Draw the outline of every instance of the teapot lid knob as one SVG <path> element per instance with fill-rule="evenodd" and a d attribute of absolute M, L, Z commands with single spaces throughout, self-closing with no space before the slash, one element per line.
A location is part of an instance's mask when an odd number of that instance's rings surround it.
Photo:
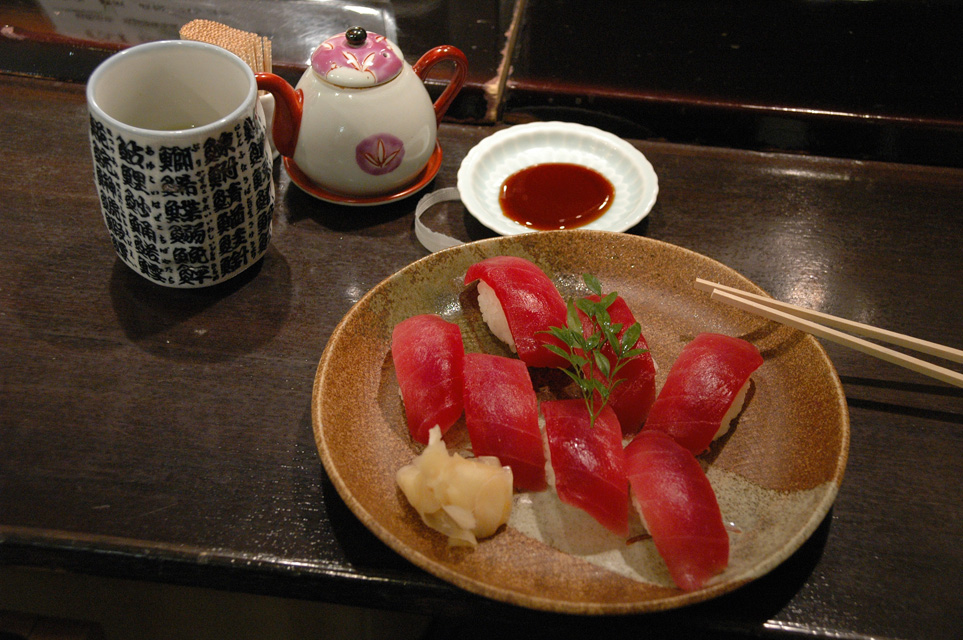
<path fill-rule="evenodd" d="M 354 88 L 362 88 L 376 86 L 392 80 L 403 70 L 404 59 L 400 51 L 385 37 L 375 33 L 369 33 L 361 27 L 353 27 L 344 32 L 336 35 L 323 42 L 314 52 L 311 57 L 311 66 L 315 73 L 328 82 L 341 87 Z"/>
<path fill-rule="evenodd" d="M 367 38 L 367 33 L 365 29 L 361 27 L 352 27 L 345 32 L 345 37 L 349 46 L 356 47 L 362 46 L 365 42 Z"/>

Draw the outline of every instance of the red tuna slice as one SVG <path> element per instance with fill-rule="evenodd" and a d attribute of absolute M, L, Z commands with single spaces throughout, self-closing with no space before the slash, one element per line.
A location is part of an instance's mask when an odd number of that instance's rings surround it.
<path fill-rule="evenodd" d="M 466 425 L 475 456 L 496 456 L 501 464 L 511 467 L 516 488 L 525 491 L 540 491 L 546 488 L 544 448 L 538 422 L 538 405 L 527 366 L 517 359 L 479 353 L 466 353 L 464 367 L 464 400 Z"/>
<path fill-rule="evenodd" d="M 457 324 L 448 322 L 435 314 L 414 315 L 395 326 L 392 335 L 391 351 L 411 436 L 420 443 L 428 444 L 428 431 L 437 424 L 445 433 L 461 415 L 463 410 L 463 375 L 464 349 L 460 330 Z"/>
<path fill-rule="evenodd" d="M 608 403 L 616 413 L 624 435 L 634 435 L 642 426 L 656 397 L 656 367 L 651 354 L 647 351 L 628 360 L 619 371 L 616 379 L 621 380 L 612 391 Z M 618 334 L 620 338 L 630 326 L 636 323 L 634 315 L 623 298 L 618 295 L 608 308 L 610 319 L 613 324 L 622 324 L 622 329 Z M 596 332 L 588 316 L 579 310 L 579 316 L 582 322 L 583 334 L 587 337 Z M 613 367 L 615 364 L 614 352 L 607 343 L 601 350 Z M 644 336 L 640 336 L 633 348 L 649 350 Z M 601 297 L 592 294 L 589 299 L 597 303 Z"/>
<path fill-rule="evenodd" d="M 662 432 L 643 430 L 626 448 L 626 463 L 633 502 L 677 586 L 686 591 L 698 590 L 712 577 L 727 568 L 729 554 L 729 541 L 715 494 L 708 479 L 693 454 Z"/>
<path fill-rule="evenodd" d="M 764 361 L 754 345 L 744 340 L 714 333 L 702 333 L 685 346 L 669 372 L 666 381 L 650 411 L 643 430 L 656 430 L 665 432 L 696 455 L 705 451 L 723 426 L 723 419 L 730 420 L 733 416 L 727 416 L 741 390 L 752 374 Z"/>
<path fill-rule="evenodd" d="M 510 256 L 495 256 L 474 264 L 468 269 L 464 281 L 466 285 L 480 279 L 492 289 L 505 315 L 519 358 L 528 365 L 534 367 L 566 367 L 569 363 L 565 359 L 543 347 L 546 342 L 564 348 L 563 343 L 546 333 L 552 326 L 565 327 L 567 323 L 567 306 L 551 279 L 538 267 L 526 259 Z"/>
<path fill-rule="evenodd" d="M 540 406 L 545 420 L 545 429 L 551 462 L 555 478 L 555 489 L 561 501 L 585 511 L 613 533 L 626 537 L 628 533 L 628 487 L 621 431 L 616 415 L 608 406 L 604 407 L 592 426 L 585 402 L 581 399 L 545 401 Z"/>

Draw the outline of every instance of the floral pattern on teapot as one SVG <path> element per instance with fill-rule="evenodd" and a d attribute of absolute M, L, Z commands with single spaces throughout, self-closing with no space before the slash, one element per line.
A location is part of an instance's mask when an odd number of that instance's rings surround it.
<path fill-rule="evenodd" d="M 315 72 L 328 81 L 339 86 L 354 87 L 376 86 L 392 79 L 398 75 L 403 67 L 403 58 L 396 52 L 387 38 L 377 34 L 368 34 L 360 44 L 353 44 L 346 37 L 346 33 L 341 33 L 323 42 L 314 52 L 311 57 L 311 66 Z"/>
<path fill-rule="evenodd" d="M 396 169 L 401 163 L 405 154 L 404 142 L 397 137 L 387 133 L 378 133 L 364 139 L 356 147 L 356 161 L 361 170 L 371 175 L 385 175 Z"/>

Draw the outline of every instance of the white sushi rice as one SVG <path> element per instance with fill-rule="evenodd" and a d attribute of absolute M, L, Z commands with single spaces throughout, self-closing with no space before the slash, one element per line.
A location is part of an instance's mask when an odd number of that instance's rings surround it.
<path fill-rule="evenodd" d="M 554 470 L 551 459 L 551 455 L 547 435 L 545 424 L 545 419 L 539 407 L 538 418 L 538 426 L 540 431 L 545 463 L 545 467 L 546 481 L 549 488 L 554 491 L 556 484 L 556 480 Z"/>
<path fill-rule="evenodd" d="M 747 378 L 745 383 L 735 397 L 729 409 L 722 419 L 719 429 L 713 437 L 713 440 L 719 439 L 729 431 L 735 418 L 739 415 L 742 410 L 750 384 L 751 378 Z"/>
<path fill-rule="evenodd" d="M 479 281 L 477 287 L 479 308 L 483 318 L 492 333 L 500 340 L 506 343 L 514 354 L 516 347 L 504 310 L 493 289 L 483 281 Z"/>

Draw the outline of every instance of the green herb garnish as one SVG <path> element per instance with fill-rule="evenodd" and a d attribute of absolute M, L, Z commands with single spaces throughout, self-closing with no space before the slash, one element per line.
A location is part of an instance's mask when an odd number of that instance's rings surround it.
<path fill-rule="evenodd" d="M 603 296 L 601 284 L 594 275 L 585 273 L 582 278 L 589 290 L 601 299 L 597 302 L 587 297 L 568 302 L 567 327 L 551 327 L 548 332 L 564 344 L 564 348 L 549 343 L 544 346 L 567 360 L 572 368 L 560 368 L 578 385 L 589 412 L 592 426 L 607 403 L 614 388 L 624 380 L 617 378 L 617 374 L 630 359 L 648 350 L 633 348 L 641 335 L 641 325 L 637 322 L 628 327 L 621 336 L 622 324 L 612 322 L 608 310 L 618 295 L 614 292 Z M 590 319 L 592 333 L 586 338 L 578 310 Z M 603 350 L 607 344 L 611 352 L 607 355 Z"/>

